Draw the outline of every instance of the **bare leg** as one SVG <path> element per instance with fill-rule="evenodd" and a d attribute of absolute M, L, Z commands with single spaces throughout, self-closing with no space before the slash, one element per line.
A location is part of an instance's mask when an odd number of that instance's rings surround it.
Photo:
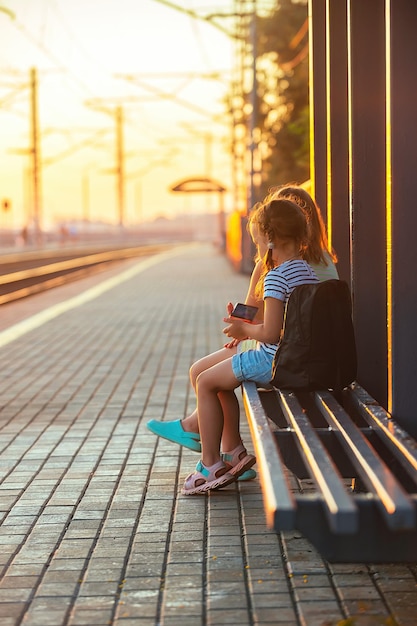
<path fill-rule="evenodd" d="M 231 348 L 223 348 L 196 361 L 190 368 L 190 381 L 195 391 L 196 389 L 196 385 L 197 377 L 204 371 L 236 354 L 237 349 L 235 347 Z M 199 433 L 199 430 L 197 407 L 190 415 L 181 420 L 181 424 L 185 432 Z M 225 399 L 224 411 L 227 413 L 230 401 L 229 399 Z M 219 397 L 220 401 L 223 405 L 222 397 Z"/>
<path fill-rule="evenodd" d="M 221 447 L 222 451 L 229 451 L 235 448 L 240 442 L 240 433 L 238 443 L 236 443 L 236 431 L 239 432 L 240 416 L 240 408 L 238 400 L 234 391 L 222 391 L 217 394 L 222 408 L 223 418 L 223 429 L 221 443 Z"/>
<path fill-rule="evenodd" d="M 197 409 L 193 409 L 195 410 L 189 415 L 183 419 L 181 420 L 181 424 L 185 432 L 199 433 L 198 418 Z"/>
<path fill-rule="evenodd" d="M 197 406 L 202 449 L 202 462 L 207 467 L 212 466 L 220 460 L 220 447 L 223 431 L 227 434 L 227 438 L 224 442 L 226 449 L 231 450 L 238 446 L 241 442 L 239 427 L 239 406 L 234 391 L 240 384 L 234 375 L 230 358 L 205 370 L 198 376 L 197 385 Z M 219 393 L 227 405 L 227 413 L 223 415 L 222 403 L 219 398 Z"/>
<path fill-rule="evenodd" d="M 238 400 L 234 392 L 219 392 L 218 397 L 222 407 L 223 415 L 226 416 L 231 415 L 231 421 L 233 421 L 233 416 L 240 411 Z M 185 432 L 199 433 L 198 412 L 196 408 L 192 413 L 181 421 L 181 424 Z M 228 429 L 229 419 L 226 418 L 223 431 L 222 446 L 223 450 L 229 450 L 233 447 L 229 443 L 229 431 Z M 232 439 L 234 438 L 232 432 Z"/>

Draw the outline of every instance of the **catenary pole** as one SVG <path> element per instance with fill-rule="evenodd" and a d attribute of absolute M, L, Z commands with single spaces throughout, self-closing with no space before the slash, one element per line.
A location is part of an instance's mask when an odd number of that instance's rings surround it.
<path fill-rule="evenodd" d="M 31 68 L 30 73 L 31 107 L 31 137 L 30 150 L 32 165 L 32 190 L 33 216 L 35 236 L 35 240 L 39 245 L 42 241 L 41 215 L 42 213 L 41 188 L 41 167 L 40 154 L 39 131 L 38 98 L 38 81 L 36 68 Z"/>

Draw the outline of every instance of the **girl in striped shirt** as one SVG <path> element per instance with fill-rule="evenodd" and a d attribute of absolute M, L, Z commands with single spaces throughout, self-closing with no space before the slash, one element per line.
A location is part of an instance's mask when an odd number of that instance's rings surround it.
<path fill-rule="evenodd" d="M 282 328 L 285 304 L 294 288 L 298 285 L 319 282 L 315 272 L 303 258 L 308 238 L 306 217 L 302 209 L 290 200 L 277 198 L 258 205 L 250 217 L 249 230 L 258 251 L 258 256 L 263 259 L 263 270 L 257 286 L 257 296 L 263 298 L 264 306 L 263 320 L 252 324 L 229 317 L 223 320 L 229 324 L 224 330 L 225 334 L 238 340 L 248 338 L 256 340 L 256 348 L 241 352 L 238 345 L 232 356 L 214 364 L 199 374 L 196 383 L 197 407 L 202 456 L 196 467 L 196 471 L 187 477 L 182 491 L 183 495 L 194 495 L 223 487 L 233 482 L 256 462 L 256 458 L 247 452 L 241 440 L 239 428 L 239 405 L 234 390 L 245 380 L 252 380 L 260 384 L 270 383 L 272 364 Z M 223 454 L 219 451 L 222 442 Z"/>

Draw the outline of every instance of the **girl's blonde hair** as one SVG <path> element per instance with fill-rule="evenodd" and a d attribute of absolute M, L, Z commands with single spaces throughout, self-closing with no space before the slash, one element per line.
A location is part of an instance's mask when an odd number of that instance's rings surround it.
<path fill-rule="evenodd" d="M 299 254 L 304 257 L 306 248 L 308 241 L 308 229 L 306 216 L 303 210 L 294 202 L 285 198 L 275 198 L 268 196 L 266 201 L 256 204 L 248 220 L 248 229 L 255 225 L 261 234 L 266 237 L 271 246 L 267 251 L 263 259 L 263 271 L 255 289 L 255 296 L 262 298 L 264 277 L 266 273 L 274 267 L 272 244 L 278 242 L 286 243 L 292 241 L 298 246 Z"/>
<path fill-rule="evenodd" d="M 308 242 L 303 257 L 307 262 L 312 263 L 328 265 L 328 257 L 335 263 L 337 262 L 337 256 L 334 250 L 329 247 L 328 240 L 324 223 L 319 207 L 309 193 L 304 189 L 296 185 L 283 185 L 285 186 L 271 188 L 267 199 L 278 198 L 286 198 L 291 200 L 297 204 L 306 214 L 308 230 Z"/>

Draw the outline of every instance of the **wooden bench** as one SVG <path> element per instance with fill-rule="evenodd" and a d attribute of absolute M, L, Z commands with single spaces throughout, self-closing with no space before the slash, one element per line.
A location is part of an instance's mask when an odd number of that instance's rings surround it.
<path fill-rule="evenodd" d="M 258 389 L 255 383 L 245 382 L 242 386 L 243 399 L 256 454 L 268 527 L 275 531 L 298 530 L 312 543 L 325 559 L 331 562 L 417 562 L 417 444 L 364 389 L 355 383 L 343 391 L 338 401 L 330 391 L 296 393 L 274 389 Z"/>

